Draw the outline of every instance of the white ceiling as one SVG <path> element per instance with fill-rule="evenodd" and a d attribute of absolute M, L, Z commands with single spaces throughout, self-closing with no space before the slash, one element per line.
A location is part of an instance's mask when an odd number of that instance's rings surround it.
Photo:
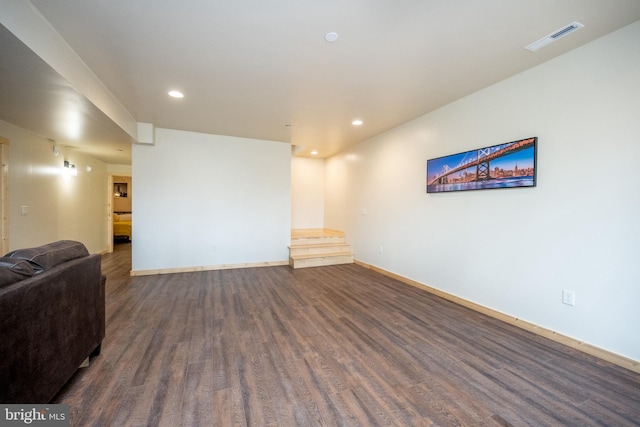
<path fill-rule="evenodd" d="M 117 0 L 103 1 L 71 0 L 30 0 L 137 121 L 151 123 L 158 127 L 288 142 L 297 147 L 299 155 L 307 155 L 314 149 L 325 157 L 545 61 L 640 19 L 640 0 L 314 0 L 233 0 Z M 532 54 L 523 47 L 574 21 L 584 24 L 584 28 Z M 183 100 L 171 99 L 165 94 L 172 88 L 185 92 Z M 324 35 L 331 30 L 340 34 L 335 43 L 325 42 Z M 357 117 L 365 122 L 358 128 L 350 124 Z"/>
<path fill-rule="evenodd" d="M 29 130 L 51 140 L 52 146 L 57 145 L 64 155 L 67 147 L 73 147 L 111 164 L 130 164 L 132 138 L 75 89 L 55 71 L 4 27 L 0 25 L 0 114 L 0 119 Z"/>

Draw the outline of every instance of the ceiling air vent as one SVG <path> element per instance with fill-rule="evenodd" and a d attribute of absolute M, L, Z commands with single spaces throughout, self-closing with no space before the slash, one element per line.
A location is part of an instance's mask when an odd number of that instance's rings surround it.
<path fill-rule="evenodd" d="M 573 22 L 541 39 L 525 47 L 528 51 L 536 51 L 541 48 L 563 37 L 564 37 L 581 28 L 585 26 L 578 22 Z"/>

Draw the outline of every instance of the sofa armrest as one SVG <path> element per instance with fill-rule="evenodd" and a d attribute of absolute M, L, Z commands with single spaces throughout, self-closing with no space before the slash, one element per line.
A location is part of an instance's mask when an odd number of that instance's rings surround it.
<path fill-rule="evenodd" d="M 0 355 L 0 385 L 0 403 L 48 403 L 73 375 L 84 359 L 100 345 L 105 333 L 105 283 L 101 271 L 101 255 L 96 254 L 63 263 L 30 278 L 0 289 Z"/>

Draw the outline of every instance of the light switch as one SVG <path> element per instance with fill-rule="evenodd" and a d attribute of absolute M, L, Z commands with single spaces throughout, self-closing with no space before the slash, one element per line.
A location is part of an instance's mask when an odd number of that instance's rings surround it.
<path fill-rule="evenodd" d="M 28 213 L 28 206 L 23 205 L 22 207 L 21 205 L 21 214 L 23 215 L 27 215 Z"/>

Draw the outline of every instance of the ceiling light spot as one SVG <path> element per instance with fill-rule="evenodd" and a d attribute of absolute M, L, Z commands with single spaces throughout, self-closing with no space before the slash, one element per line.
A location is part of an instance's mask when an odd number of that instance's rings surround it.
<path fill-rule="evenodd" d="M 361 126 L 363 123 L 363 121 L 359 119 L 357 119 L 352 121 L 352 125 L 357 126 Z"/>
<path fill-rule="evenodd" d="M 316 150 L 314 150 L 312 151 L 311 152 L 312 155 L 317 155 L 318 153 L 318 151 Z"/>
<path fill-rule="evenodd" d="M 177 98 L 179 99 L 184 98 L 184 94 L 181 92 L 176 90 L 172 90 L 168 92 L 168 94 L 170 97 Z"/>
<path fill-rule="evenodd" d="M 327 32 L 324 37 L 325 41 L 330 42 L 335 42 L 339 37 L 339 35 L 335 32 Z"/>

